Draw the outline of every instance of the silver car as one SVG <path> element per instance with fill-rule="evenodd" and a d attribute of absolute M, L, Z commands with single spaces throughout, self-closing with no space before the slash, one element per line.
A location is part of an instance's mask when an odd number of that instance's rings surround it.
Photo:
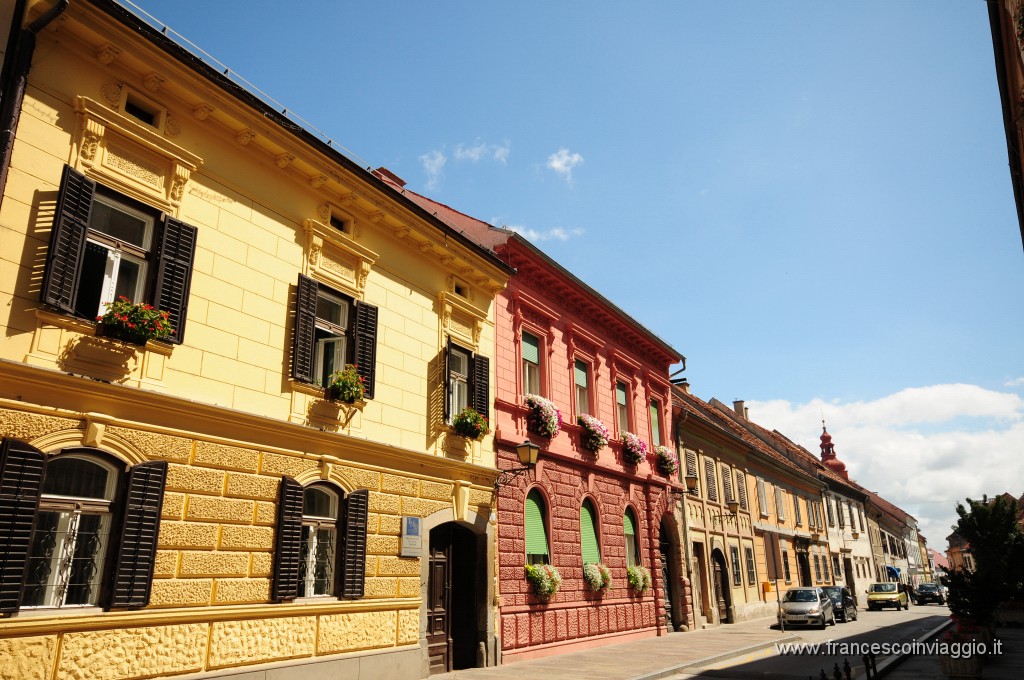
<path fill-rule="evenodd" d="M 836 623 L 832 601 L 820 587 L 799 587 L 788 589 L 783 596 L 778 614 L 779 625 L 816 625 L 821 629 L 825 629 L 826 625 L 835 625 Z"/>

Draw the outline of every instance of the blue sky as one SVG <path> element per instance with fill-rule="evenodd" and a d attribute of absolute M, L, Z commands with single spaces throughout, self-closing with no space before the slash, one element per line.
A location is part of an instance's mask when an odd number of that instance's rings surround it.
<path fill-rule="evenodd" d="M 280 2 L 209 2 L 205 0 L 142 0 L 138 5 L 346 148 L 365 166 L 387 166 L 417 191 L 483 220 L 521 230 L 546 252 L 686 355 L 693 392 L 706 399 L 747 399 L 753 418 L 816 450 L 822 415 L 854 477 L 920 518 L 932 545 L 942 550 L 956 499 L 1004 491 L 1024 493 L 1024 251 L 1014 209 L 985 2 L 941 0 L 889 2 L 515 2 L 350 3 L 309 0 L 284 11 Z"/>

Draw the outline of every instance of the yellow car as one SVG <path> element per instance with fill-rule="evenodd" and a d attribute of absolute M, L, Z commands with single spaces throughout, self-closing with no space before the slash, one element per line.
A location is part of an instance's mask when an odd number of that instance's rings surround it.
<path fill-rule="evenodd" d="M 881 582 L 871 584 L 870 588 L 866 591 L 868 595 L 868 610 L 877 610 L 885 607 L 892 606 L 898 609 L 909 609 L 909 598 L 902 585 L 894 582 Z"/>

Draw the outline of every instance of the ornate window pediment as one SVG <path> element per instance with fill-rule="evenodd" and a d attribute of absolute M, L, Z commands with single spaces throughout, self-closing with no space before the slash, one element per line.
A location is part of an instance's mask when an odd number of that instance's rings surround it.
<path fill-rule="evenodd" d="M 317 219 L 306 219 L 308 274 L 313 277 L 323 281 L 359 299 L 363 299 L 368 274 L 378 258 L 378 254 L 362 245 L 357 240 L 361 228 L 349 214 L 328 204 L 319 206 Z M 336 226 L 339 221 L 347 227 L 344 231 Z"/>
<path fill-rule="evenodd" d="M 88 176 L 131 196 L 173 214 L 180 203 L 187 183 L 192 173 L 202 165 L 202 158 L 167 140 L 157 127 L 145 124 L 136 118 L 123 114 L 87 97 L 79 96 L 74 101 L 79 120 L 77 169 Z"/>

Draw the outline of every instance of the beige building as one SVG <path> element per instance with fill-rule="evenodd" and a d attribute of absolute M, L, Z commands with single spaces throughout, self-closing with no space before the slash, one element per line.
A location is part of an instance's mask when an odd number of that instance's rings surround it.
<path fill-rule="evenodd" d="M 4 143 L 0 213 L 0 508 L 0 613 L 0 678 L 146 678 L 158 676 L 279 678 L 334 674 L 365 678 L 426 676 L 428 632 L 447 632 L 454 667 L 496 663 L 493 485 L 496 474 L 492 436 L 469 440 L 454 436 L 443 415 L 469 406 L 486 415 L 493 400 L 494 297 L 506 284 L 511 269 L 319 139 L 113 1 L 19 2 L 1 19 L 23 27 L 5 47 L 3 109 L 17 119 L 16 135 Z M 174 331 L 163 339 L 115 338 L 124 321 L 96 322 L 120 296 L 164 310 Z M 346 365 L 364 394 L 331 399 L 326 388 Z M 425 607 L 429 589 L 451 592 L 443 610 Z M 445 350 L 455 341 L 464 350 L 457 365 Z"/>

